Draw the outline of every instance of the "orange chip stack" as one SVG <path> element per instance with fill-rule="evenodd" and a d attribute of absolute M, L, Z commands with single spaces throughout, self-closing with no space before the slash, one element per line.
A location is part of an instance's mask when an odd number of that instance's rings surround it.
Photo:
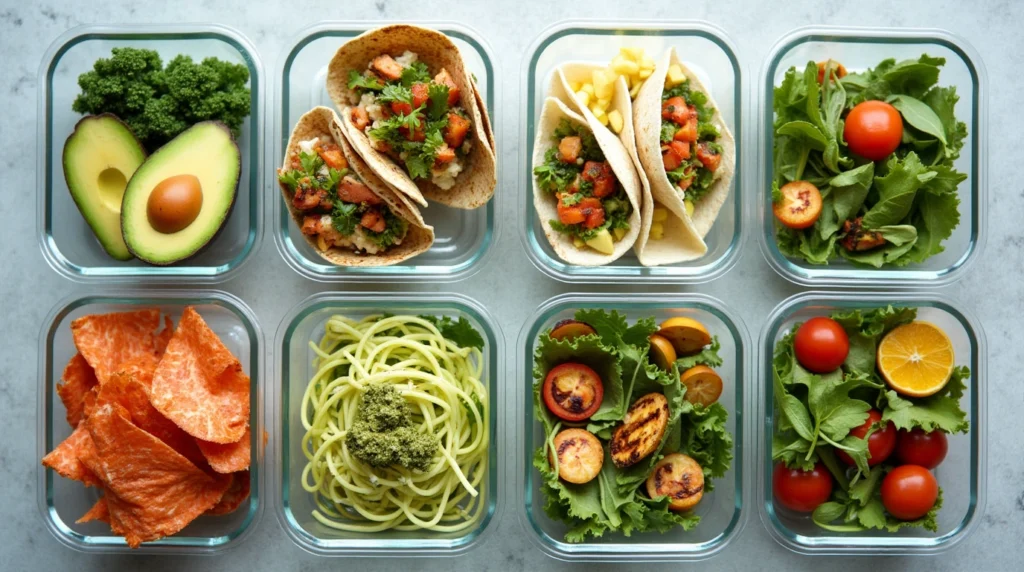
<path fill-rule="evenodd" d="M 170 317 L 164 317 L 164 330 L 155 333 L 161 322 L 159 309 L 86 316 L 72 322 L 73 337 L 79 352 L 69 361 L 57 390 L 75 432 L 42 459 L 44 465 L 67 477 L 101 489 L 102 497 L 76 522 L 104 521 L 132 547 L 177 533 L 201 515 L 222 515 L 236 510 L 250 495 L 249 380 L 238 361 L 192 307 L 187 307 L 176 330 Z"/>

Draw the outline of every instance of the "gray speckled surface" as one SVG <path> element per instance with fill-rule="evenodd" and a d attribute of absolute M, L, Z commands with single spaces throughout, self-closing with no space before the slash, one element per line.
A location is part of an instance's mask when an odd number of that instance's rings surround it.
<path fill-rule="evenodd" d="M 990 81 L 989 208 L 987 250 L 965 278 L 942 292 L 976 312 L 988 337 L 988 501 L 974 536 L 939 558 L 838 559 L 798 557 L 773 542 L 753 511 L 740 538 L 708 564 L 716 569 L 736 570 L 753 568 L 857 570 L 883 567 L 913 570 L 1017 570 L 1024 553 L 1024 421 L 1020 414 L 1024 393 L 1019 382 L 1024 343 L 1021 327 L 1024 263 L 1024 186 L 1017 175 L 1024 126 L 1019 103 L 1024 65 L 1023 4 L 1009 0 L 974 4 L 960 1 L 880 2 L 818 1 L 812 8 L 797 8 L 795 3 L 745 1 L 712 3 L 622 2 L 463 2 L 458 13 L 451 2 L 422 1 L 411 7 L 394 1 L 281 3 L 265 0 L 174 3 L 88 0 L 74 3 L 0 1 L 0 48 L 4 71 L 0 78 L 0 131 L 3 198 L 0 202 L 0 340 L 0 496 L 3 508 L 0 523 L 0 570 L 177 570 L 324 570 L 351 567 L 368 570 L 433 569 L 543 570 L 569 567 L 542 556 L 527 538 L 509 502 L 495 532 L 480 549 L 455 560 L 416 561 L 380 560 L 342 561 L 313 557 L 297 549 L 268 509 L 254 534 L 241 546 L 215 557 L 83 556 L 60 546 L 46 531 L 36 505 L 36 447 L 37 337 L 42 319 L 60 298 L 86 289 L 59 277 L 45 265 L 36 240 L 34 151 L 36 144 L 37 71 L 44 49 L 59 34 L 81 23 L 209 21 L 233 25 L 254 42 L 268 71 L 273 69 L 283 48 L 296 32 L 320 17 L 336 19 L 452 19 L 474 26 L 488 38 L 504 74 L 503 129 L 498 140 L 507 169 L 516 161 L 520 57 L 533 38 L 553 21 L 579 17 L 663 19 L 681 17 L 705 19 L 722 26 L 733 38 L 748 76 L 756 76 L 764 53 L 775 40 L 793 27 L 810 24 L 941 27 L 968 39 L 982 55 Z M 483 271 L 449 288 L 476 297 L 498 316 L 511 352 L 524 315 L 546 298 L 574 288 L 545 279 L 526 259 L 513 222 L 508 222 Z M 270 338 L 288 307 L 311 293 L 332 288 L 302 279 L 286 266 L 269 239 L 253 261 L 223 288 L 241 297 L 254 309 Z M 738 265 L 722 278 L 692 290 L 710 293 L 736 308 L 755 337 L 771 308 L 798 289 L 772 273 L 749 234 Z M 498 192 L 507 199 L 516 189 L 504 185 Z"/>

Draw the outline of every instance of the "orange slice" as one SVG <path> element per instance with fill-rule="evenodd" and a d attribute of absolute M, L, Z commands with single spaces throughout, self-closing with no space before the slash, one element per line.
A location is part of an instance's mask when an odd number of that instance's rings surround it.
<path fill-rule="evenodd" d="M 684 356 L 698 353 L 707 345 L 711 343 L 711 338 L 710 334 L 704 325 L 698 321 L 687 317 L 672 317 L 663 322 L 657 334 L 667 339 L 679 355 Z"/>
<path fill-rule="evenodd" d="M 901 394 L 912 397 L 925 397 L 935 394 L 943 388 L 950 378 L 954 365 L 955 356 L 951 341 L 941 329 L 931 323 L 920 321 L 915 321 L 896 328 L 888 333 L 882 340 L 877 350 L 877 363 L 879 371 L 890 387 Z"/>
<path fill-rule="evenodd" d="M 676 352 L 669 340 L 657 334 L 653 334 L 649 337 L 651 361 L 660 368 L 666 371 L 670 371 L 677 358 Z"/>
<path fill-rule="evenodd" d="M 712 369 L 704 365 L 699 365 L 686 370 L 680 375 L 680 381 L 686 388 L 684 398 L 691 403 L 707 407 L 717 401 L 723 391 L 723 383 L 721 377 Z"/>

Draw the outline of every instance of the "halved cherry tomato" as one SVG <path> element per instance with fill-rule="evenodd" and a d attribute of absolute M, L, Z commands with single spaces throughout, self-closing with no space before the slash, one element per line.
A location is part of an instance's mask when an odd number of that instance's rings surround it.
<path fill-rule="evenodd" d="M 889 458 L 896 446 L 897 435 L 895 426 L 890 420 L 882 429 L 874 431 L 868 438 L 868 466 L 874 466 Z M 882 416 L 878 411 L 870 409 L 868 419 L 861 425 L 851 430 L 849 434 L 863 440 L 870 426 L 882 420 Z M 836 449 L 837 456 L 847 464 L 852 466 L 856 463 L 844 450 Z"/>
<path fill-rule="evenodd" d="M 705 142 L 701 142 L 697 144 L 696 154 L 697 158 L 704 166 L 706 168 L 713 172 L 716 171 L 720 164 L 721 160 L 721 154 L 711 147 L 709 143 Z"/>
<path fill-rule="evenodd" d="M 605 223 L 605 212 L 602 204 L 600 200 L 591 196 L 580 201 L 579 206 L 585 218 L 584 225 L 586 229 L 594 229 Z"/>
<path fill-rule="evenodd" d="M 794 340 L 794 349 L 797 360 L 805 368 L 814 373 L 829 373 L 839 368 L 845 360 L 849 352 L 849 339 L 843 327 L 829 317 L 818 316 L 809 319 L 798 328 Z"/>
<path fill-rule="evenodd" d="M 541 390 L 546 407 L 556 416 L 566 421 L 574 422 L 586 420 L 597 411 L 603 400 L 603 384 L 598 374 L 591 368 L 581 363 L 570 362 L 557 365 L 548 372 Z"/>
<path fill-rule="evenodd" d="M 885 476 L 880 487 L 882 502 L 888 512 L 894 517 L 901 520 L 915 520 L 924 516 L 935 504 L 938 494 L 938 485 L 934 476 L 926 468 L 915 465 L 902 465 L 894 469 Z"/>
<path fill-rule="evenodd" d="M 582 142 L 580 136 L 568 136 L 561 139 L 558 146 L 558 155 L 561 162 L 574 164 L 576 163 L 582 150 Z"/>
<path fill-rule="evenodd" d="M 602 198 L 613 193 L 615 189 L 616 178 L 609 162 L 587 161 L 584 165 L 582 173 L 582 179 L 593 184 L 593 195 L 598 198 Z"/>
<path fill-rule="evenodd" d="M 845 120 L 843 136 L 848 146 L 853 153 L 870 160 L 877 161 L 884 159 L 894 152 L 901 143 L 903 130 L 901 114 L 891 105 L 883 101 L 869 100 L 858 104 L 850 111 Z"/>
<path fill-rule="evenodd" d="M 471 124 L 470 120 L 461 116 L 456 113 L 448 113 L 448 122 L 444 130 L 444 141 L 453 149 L 457 149 L 463 145 Z"/>
<path fill-rule="evenodd" d="M 847 75 L 847 69 L 840 63 L 834 60 L 830 60 L 833 65 L 833 71 L 839 80 Z M 825 70 L 828 62 L 817 62 L 817 81 L 819 84 L 823 83 Z"/>
<path fill-rule="evenodd" d="M 812 512 L 820 505 L 829 499 L 833 487 L 832 478 L 828 471 L 820 462 L 810 471 L 787 468 L 784 463 L 778 463 L 773 471 L 772 480 L 772 486 L 775 499 L 779 504 L 788 509 L 797 512 L 808 513 Z"/>
<path fill-rule="evenodd" d="M 460 90 L 452 77 L 446 69 L 442 68 L 440 72 L 434 77 L 433 82 L 437 84 L 445 85 L 449 88 L 448 97 L 448 105 L 453 106 L 457 104 L 460 98 Z"/>
<path fill-rule="evenodd" d="M 684 99 L 680 96 L 675 96 L 662 103 L 662 115 L 663 119 L 669 120 L 679 125 L 685 124 L 689 118 L 691 112 Z"/>
<path fill-rule="evenodd" d="M 673 141 L 666 145 L 662 145 L 663 163 L 666 172 L 673 171 L 679 167 L 685 160 L 690 158 L 690 147 L 688 143 L 677 141 Z"/>
<path fill-rule="evenodd" d="M 582 223 L 587 219 L 583 212 L 578 203 L 576 205 L 568 206 L 565 205 L 563 200 L 560 196 L 557 205 L 557 212 L 559 217 L 559 221 L 563 224 L 569 225 Z"/>
<path fill-rule="evenodd" d="M 948 442 L 945 432 L 938 430 L 926 432 L 918 427 L 910 431 L 899 430 L 897 435 L 895 455 L 903 463 L 922 466 L 928 469 L 934 469 L 943 461 L 948 451 Z"/>
<path fill-rule="evenodd" d="M 784 185 L 780 190 L 783 196 L 782 200 L 773 204 L 773 212 L 776 218 L 786 227 L 797 230 L 807 228 L 813 225 L 820 216 L 822 208 L 822 197 L 816 186 L 806 181 L 794 181 Z"/>
<path fill-rule="evenodd" d="M 674 140 L 689 143 L 697 142 L 698 136 L 698 121 L 696 115 L 692 115 L 686 123 L 675 132 Z"/>

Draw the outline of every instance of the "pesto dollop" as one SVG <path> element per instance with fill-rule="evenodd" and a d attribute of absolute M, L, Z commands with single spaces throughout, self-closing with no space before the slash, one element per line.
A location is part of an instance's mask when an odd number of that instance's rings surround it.
<path fill-rule="evenodd" d="M 346 436 L 346 446 L 353 455 L 364 463 L 377 468 L 398 465 L 411 470 L 424 470 L 430 465 L 438 445 L 437 438 L 432 434 L 419 432 L 413 424 L 411 408 L 396 388 L 390 385 L 378 384 L 369 386 L 363 395 L 358 410 L 357 420 Z"/>

